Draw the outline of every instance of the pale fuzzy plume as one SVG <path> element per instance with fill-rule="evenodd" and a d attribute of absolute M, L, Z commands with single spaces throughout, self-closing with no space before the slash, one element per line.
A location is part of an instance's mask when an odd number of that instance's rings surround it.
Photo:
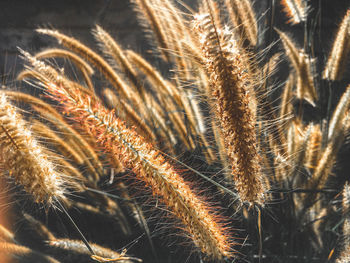
<path fill-rule="evenodd" d="M 349 108 L 350 100 L 350 84 L 346 89 L 339 101 L 336 108 L 333 113 L 333 114 L 329 123 L 328 138 L 328 140 L 331 140 L 341 128 L 342 124 L 343 126 L 343 121 Z"/>
<path fill-rule="evenodd" d="M 71 86 L 67 83 L 62 83 L 62 79 L 58 76 L 50 78 L 40 84 L 53 94 L 52 99 L 58 100 L 66 106 L 65 112 L 69 113 L 77 119 L 81 120 L 88 132 L 98 138 L 103 147 L 113 155 L 119 156 L 124 167 L 131 169 L 139 176 L 139 179 L 143 181 L 152 188 L 154 194 L 162 198 L 168 207 L 184 223 L 184 229 L 188 231 L 194 242 L 199 249 L 210 257 L 217 258 L 228 257 L 232 255 L 231 241 L 225 233 L 225 228 L 218 222 L 218 219 L 208 206 L 195 195 L 190 188 L 165 160 L 159 152 L 153 149 L 151 145 L 146 143 L 143 138 L 136 134 L 136 132 L 127 129 L 121 121 L 114 116 L 113 112 L 109 112 L 100 105 L 95 99 L 83 94 L 81 90 Z M 50 72 L 50 68 L 43 63 L 32 59 L 29 54 L 25 54 L 34 67 Z M 111 143 L 111 141 L 119 140 L 119 143 Z M 65 91 L 65 84 L 69 85 Z M 170 182 L 168 178 L 173 178 Z"/>
<path fill-rule="evenodd" d="M 3 93 L 13 100 L 24 102 L 30 104 L 33 109 L 42 117 L 50 122 L 65 134 L 68 138 L 69 143 L 78 144 L 82 152 L 84 152 L 85 160 L 88 166 L 88 168 L 94 176 L 96 181 L 98 179 L 100 174 L 102 174 L 102 165 L 97 155 L 94 150 L 84 138 L 68 124 L 56 110 L 51 106 L 45 102 L 39 99 L 28 94 L 23 93 L 16 91 L 4 90 Z M 43 79 L 43 75 L 39 75 L 41 76 L 35 76 L 39 79 Z M 29 77 L 33 77 L 32 75 Z"/>
<path fill-rule="evenodd" d="M 307 143 L 306 153 L 305 160 L 305 166 L 313 171 L 316 166 L 321 152 L 322 140 L 322 134 L 321 129 L 319 124 L 317 124 L 312 126 L 310 137 Z"/>
<path fill-rule="evenodd" d="M 44 203 L 50 205 L 54 204 L 55 200 L 65 200 L 64 175 L 56 172 L 55 165 L 48 160 L 48 156 L 45 155 L 42 147 L 37 142 L 29 130 L 26 124 L 15 108 L 7 100 L 6 95 L 0 94 L 0 124 L 1 128 L 0 139 L 1 156 L 5 169 L 9 171 L 9 175 L 14 177 L 17 184 L 22 185 L 27 193 L 31 194 L 35 202 L 40 203 Z"/>
<path fill-rule="evenodd" d="M 198 15 L 196 18 L 199 35 L 204 55 L 207 61 L 206 69 L 210 78 L 210 84 L 212 92 L 212 96 L 215 100 L 214 104 L 216 115 L 220 124 L 221 133 L 224 139 L 227 154 L 230 160 L 236 188 L 242 201 L 251 205 L 255 204 L 264 205 L 264 193 L 266 190 L 263 183 L 262 174 L 255 130 L 256 120 L 251 108 L 249 107 L 250 97 L 249 91 L 255 83 L 252 83 L 247 68 L 244 64 L 247 60 L 242 59 L 240 51 L 235 40 L 229 35 L 229 31 L 225 32 L 218 31 L 209 15 Z"/>
<path fill-rule="evenodd" d="M 89 130 L 90 134 L 94 134 L 103 148 L 111 155 L 117 155 L 124 167 L 133 170 L 138 179 L 142 181 L 151 188 L 153 194 L 159 197 L 172 213 L 182 221 L 184 229 L 197 247 L 204 253 L 211 257 L 219 260 L 223 257 L 232 257 L 232 243 L 225 233 L 226 231 L 222 224 L 218 222 L 218 218 L 206 202 L 202 201 L 199 197 L 194 194 L 190 187 L 174 169 L 170 163 L 166 161 L 160 152 L 155 149 L 140 136 L 135 131 L 127 129 L 121 121 L 115 117 L 114 113 L 107 110 L 87 96 L 81 96 L 78 91 L 68 91 L 51 83 L 46 83 L 47 91 L 52 94 L 52 98 L 61 102 L 65 107 L 66 112 L 72 117 L 81 123 L 82 127 Z"/>
<path fill-rule="evenodd" d="M 350 121 L 350 115 L 348 111 L 345 116 L 342 120 L 337 131 L 329 141 L 326 148 L 323 151 L 319 159 L 311 179 L 308 185 L 312 188 L 316 187 L 320 188 L 324 187 L 325 184 L 336 160 L 336 156 L 344 141 L 345 137 L 349 130 Z"/>
<path fill-rule="evenodd" d="M 304 99 L 314 106 L 318 99 L 318 95 L 315 88 L 313 78 L 312 69 L 314 60 L 309 57 L 303 50 L 299 50 L 295 45 L 295 44 L 286 34 L 276 29 L 275 30 L 279 33 L 287 54 L 295 71 L 297 76 L 296 85 L 297 94 L 297 98 Z"/>
<path fill-rule="evenodd" d="M 314 83 L 312 70 L 314 62 L 314 59 L 309 58 L 309 56 L 302 51 L 299 54 L 299 66 L 297 70 L 297 94 L 296 94 L 298 99 L 304 99 L 310 103 L 311 105 L 316 106 L 316 102 L 318 99 L 318 95 L 315 88 Z"/>
<path fill-rule="evenodd" d="M 341 23 L 334 41 L 332 42 L 334 43 L 328 59 L 327 63 L 323 72 L 323 78 L 330 80 L 341 80 L 348 60 L 348 56 L 350 49 L 350 10 L 348 10 L 346 14 Z"/>
<path fill-rule="evenodd" d="M 289 18 L 290 18 L 288 22 L 294 25 L 303 22 L 305 22 L 308 14 L 309 9 L 307 5 L 307 0 L 281 0 L 281 4 L 283 5 L 285 13 L 286 13 Z"/>

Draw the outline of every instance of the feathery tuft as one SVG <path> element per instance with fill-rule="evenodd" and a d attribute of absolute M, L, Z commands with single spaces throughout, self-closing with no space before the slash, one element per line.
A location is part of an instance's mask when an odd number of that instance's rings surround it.
<path fill-rule="evenodd" d="M 65 199 L 64 194 L 65 193 L 63 175 L 55 171 L 54 164 L 50 162 L 44 153 L 44 149 L 39 145 L 31 133 L 27 128 L 25 123 L 21 116 L 16 111 L 15 107 L 10 104 L 4 94 L 0 94 L 0 152 L 4 167 L 8 171 L 10 175 L 14 177 L 17 183 L 23 186 L 27 193 L 30 193 L 36 202 L 50 204 L 54 203 L 54 199 L 61 200 Z"/>
<path fill-rule="evenodd" d="M 255 204 L 263 205 L 265 188 L 263 183 L 256 137 L 255 131 L 256 119 L 249 105 L 250 101 L 250 93 L 253 88 L 253 84 L 247 71 L 247 66 L 243 65 L 247 60 L 243 59 L 235 40 L 230 36 L 229 31 L 225 32 L 218 31 L 209 15 L 202 15 L 196 17 L 200 35 L 201 43 L 204 55 L 207 60 L 206 68 L 209 76 L 213 97 L 215 100 L 216 114 L 220 123 L 221 131 L 228 156 L 231 162 L 232 171 L 235 181 L 235 185 L 243 202 L 248 202 L 250 205 Z"/>

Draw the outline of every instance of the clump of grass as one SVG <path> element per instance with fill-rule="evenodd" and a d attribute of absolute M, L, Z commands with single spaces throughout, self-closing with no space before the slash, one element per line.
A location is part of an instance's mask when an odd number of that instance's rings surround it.
<path fill-rule="evenodd" d="M 270 56 L 271 47 L 262 43 L 265 35 L 275 35 L 272 16 L 268 32 L 262 37 L 265 22 L 259 24 L 252 5 L 249 0 L 204 1 L 200 4 L 198 14 L 185 4 L 178 6 L 169 0 L 134 0 L 133 3 L 146 29 L 152 31 L 155 53 L 171 70 L 164 74 L 141 55 L 126 49 L 99 25 L 92 31 L 106 59 L 76 39 L 56 30 L 38 29 L 39 33 L 54 37 L 66 49 L 56 48 L 46 50 L 34 56 L 22 51 L 29 65 L 19 76 L 42 90 L 44 94 L 41 99 L 20 92 L 4 91 L 11 98 L 32 107 L 33 130 L 49 146 L 39 156 L 53 160 L 57 169 L 79 179 L 71 185 L 80 192 L 67 203 L 67 210 L 87 220 L 89 238 L 99 239 L 109 247 L 123 246 L 136 236 L 143 247 L 148 243 L 155 259 L 161 254 L 157 235 L 162 235 L 164 223 L 152 222 L 155 212 L 150 216 L 150 204 L 171 214 L 172 222 L 190 241 L 200 259 L 217 262 L 265 260 L 287 262 L 317 260 L 323 262 L 332 257 L 334 250 L 339 262 L 346 262 L 348 242 L 347 202 L 339 203 L 337 199 L 344 183 L 347 179 L 336 173 L 341 165 L 339 158 L 349 133 L 349 86 L 338 101 L 328 105 L 327 116 L 323 112 L 325 97 L 324 85 L 338 85 L 345 67 L 347 54 L 348 14 L 344 18 L 326 64 L 315 54 L 309 25 L 318 22 L 308 0 L 281 1 L 291 24 L 305 27 L 304 49 L 285 32 L 277 30 L 282 43 L 280 52 Z M 28 216 L 23 217 L 40 241 L 49 240 L 42 248 L 42 254 L 52 255 L 65 262 L 77 255 L 78 261 L 91 260 L 103 262 L 140 260 L 102 247 L 62 236 L 66 231 L 49 222 L 56 235 L 51 233 L 41 221 L 36 222 Z M 11 163 L 7 158 L 30 158 L 20 154 L 15 145 L 25 141 L 13 127 L 0 133 L 6 147 L 14 146 L 4 163 L 9 167 Z M 56 199 L 51 182 L 45 184 L 49 191 L 32 190 L 35 179 L 21 183 L 28 192 L 32 192 L 35 201 L 51 204 Z M 72 61 L 78 71 L 77 80 L 39 59 L 50 59 L 60 57 Z M 284 56 L 291 62 L 289 75 L 281 90 L 274 86 Z M 237 251 L 239 232 L 231 230 L 242 223 L 252 246 L 242 246 L 242 253 L 247 255 L 245 260 Z M 0 237 L 6 245 L 17 239 L 17 235 L 0 230 Z M 16 249 L 33 253 L 30 245 L 16 245 L 8 254 L 15 257 Z M 216 208 L 202 197 L 215 194 L 216 204 L 226 209 Z M 95 70 L 108 81 L 101 89 Z M 23 165 L 27 162 L 16 162 L 17 171 L 28 174 Z M 221 216 L 221 212 L 235 214 L 235 221 Z M 19 118 L 4 117 L 3 127 Z M 318 68 L 325 68 L 322 83 L 317 72 Z M 340 247 L 334 233 L 345 236 Z M 272 0 L 269 13 L 271 17 L 277 7 Z M 151 192 L 154 198 L 145 202 L 145 192 Z M 141 182 L 142 191 L 135 190 L 135 181 Z M 70 181 L 65 177 L 58 182 L 60 187 Z M 252 211 L 241 203 L 259 208 Z M 186 173 L 192 182 L 185 181 L 182 175 Z M 344 201 L 348 191 L 346 184 L 343 191 Z M 92 216 L 96 222 L 88 222 Z M 344 210 L 340 216 L 340 205 Z"/>
<path fill-rule="evenodd" d="M 224 257 L 231 257 L 232 253 L 231 242 L 223 226 L 209 205 L 199 198 L 165 158 L 150 144 L 146 143 L 145 139 L 140 136 L 134 131 L 127 129 L 125 125 L 115 116 L 113 111 L 108 111 L 97 103 L 90 97 L 84 96 L 77 90 L 68 90 L 63 86 L 57 86 L 56 83 L 49 82 L 43 83 L 52 98 L 60 102 L 64 107 L 65 111 L 72 117 L 81 123 L 82 127 L 92 134 L 103 148 L 107 152 L 111 155 L 117 155 L 123 166 L 132 170 L 138 178 L 151 188 L 153 194 L 160 197 L 173 214 L 181 220 L 189 236 L 201 251 L 209 256 L 220 260 Z"/>

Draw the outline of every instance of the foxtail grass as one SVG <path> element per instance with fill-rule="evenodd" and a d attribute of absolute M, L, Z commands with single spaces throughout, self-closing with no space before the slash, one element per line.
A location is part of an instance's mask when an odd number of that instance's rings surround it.
<path fill-rule="evenodd" d="M 350 48 L 350 29 L 349 31 L 350 23 L 350 10 L 348 10 L 341 23 L 336 36 L 333 43 L 332 49 L 329 56 L 327 63 L 323 72 L 323 78 L 330 80 L 341 80 L 345 69 Z"/>
<path fill-rule="evenodd" d="M 215 111 L 223 138 L 227 154 L 229 158 L 236 188 L 242 201 L 251 204 L 263 205 L 265 201 L 264 195 L 265 189 L 262 178 L 263 177 L 260 162 L 255 131 L 256 119 L 249 105 L 250 101 L 250 97 L 249 90 L 253 89 L 252 83 L 247 68 L 243 63 L 244 59 L 242 58 L 236 41 L 226 34 L 228 32 L 220 32 L 216 27 L 211 15 L 199 15 L 197 17 L 199 36 L 202 45 L 203 53 L 207 61 L 206 69 L 210 78 L 210 83 L 215 106 Z"/>
<path fill-rule="evenodd" d="M 289 19 L 288 23 L 294 24 L 298 24 L 302 22 L 305 22 L 308 14 L 309 9 L 308 8 L 307 1 L 305 0 L 282 0 L 281 3 L 283 5 L 285 13 Z"/>
<path fill-rule="evenodd" d="M 55 200 L 64 200 L 66 191 L 64 184 L 65 184 L 68 178 L 65 178 L 64 174 L 58 173 L 55 169 L 55 165 L 48 160 L 49 159 L 44 153 L 43 149 L 31 133 L 22 117 L 17 111 L 15 107 L 10 104 L 4 94 L 0 94 L 0 123 L 1 129 L 0 138 L 1 158 L 3 161 L 3 165 L 10 175 L 14 177 L 16 182 L 24 187 L 25 191 L 31 195 L 35 202 L 49 205 L 53 204 Z"/>
<path fill-rule="evenodd" d="M 220 218 L 207 203 L 197 196 L 172 165 L 165 158 L 162 153 L 157 150 L 142 137 L 133 130 L 127 128 L 123 122 L 115 116 L 114 112 L 106 109 L 95 99 L 85 95 L 80 91 L 71 87 L 66 88 L 63 84 L 56 79 L 52 79 L 43 83 L 42 86 L 45 87 L 51 98 L 59 102 L 70 117 L 79 122 L 82 128 L 95 137 L 97 141 L 109 155 L 118 157 L 123 166 L 132 170 L 137 178 L 143 182 L 151 189 L 153 194 L 159 197 L 172 213 L 176 217 L 182 222 L 183 228 L 198 249 L 209 257 L 214 258 L 219 260 L 226 257 L 231 257 L 233 252 L 232 245 L 234 244 L 227 234 L 227 230 L 220 221 Z M 32 59 L 28 53 L 26 55 L 35 67 L 39 63 Z"/>

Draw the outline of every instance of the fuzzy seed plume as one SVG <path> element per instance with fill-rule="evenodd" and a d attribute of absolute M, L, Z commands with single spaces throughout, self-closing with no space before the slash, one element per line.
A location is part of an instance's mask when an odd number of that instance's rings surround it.
<path fill-rule="evenodd" d="M 55 199 L 61 200 L 65 199 L 64 194 L 65 194 L 63 174 L 56 172 L 54 164 L 49 161 L 47 156 L 44 152 L 44 148 L 38 144 L 35 138 L 31 133 L 22 117 L 17 112 L 16 108 L 9 103 L 5 95 L 1 93 L 0 96 L 0 152 L 3 167 L 9 172 L 9 175 L 15 178 L 16 183 L 22 185 L 27 193 L 31 194 L 35 202 L 40 203 L 53 204 Z"/>
<path fill-rule="evenodd" d="M 333 46 L 328 59 L 327 63 L 323 72 L 323 78 L 330 80 L 341 80 L 343 75 L 346 64 L 348 60 L 348 56 L 350 49 L 350 28 L 349 30 L 350 22 L 350 10 L 348 10 L 342 21 L 335 38 Z"/>
<path fill-rule="evenodd" d="M 288 22 L 294 25 L 306 21 L 307 16 L 309 9 L 307 5 L 307 1 L 303 0 L 281 0 L 281 3 L 284 8 L 284 12 L 286 13 L 289 18 Z"/>
<path fill-rule="evenodd" d="M 183 224 L 183 229 L 201 252 L 214 259 L 220 260 L 224 258 L 233 256 L 233 251 L 232 246 L 234 243 L 229 236 L 220 216 L 218 216 L 208 204 L 195 194 L 189 185 L 175 169 L 170 162 L 166 160 L 162 153 L 157 150 L 135 131 L 127 128 L 123 122 L 115 116 L 114 111 L 110 111 L 105 108 L 97 101 L 94 98 L 82 93 L 79 89 L 74 90 L 71 86 L 66 90 L 63 83 L 53 79 L 42 84 L 50 95 L 51 98 L 61 103 L 65 112 L 73 119 L 79 122 L 82 128 L 95 137 L 98 142 L 109 155 L 116 156 L 124 167 L 133 171 L 137 178 L 143 182 L 151 189 L 153 194 L 159 197 L 168 208 L 174 216 L 178 218 Z"/>
<path fill-rule="evenodd" d="M 310 103 L 311 105 L 315 106 L 315 103 L 318 99 L 318 95 L 315 88 L 313 79 L 312 68 L 314 63 L 314 59 L 310 58 L 304 51 L 297 48 L 295 44 L 289 36 L 283 32 L 275 29 L 279 34 L 287 54 L 295 71 L 297 76 L 296 81 L 297 98 L 304 99 Z"/>
<path fill-rule="evenodd" d="M 243 63 L 249 61 L 241 57 L 236 41 L 232 38 L 228 31 L 224 32 L 218 31 L 210 16 L 206 15 L 198 15 L 196 21 L 200 33 L 199 35 L 204 55 L 207 61 L 206 68 L 210 79 L 210 83 L 215 106 L 215 112 L 220 125 L 221 132 L 223 136 L 227 154 L 230 160 L 236 188 L 243 202 L 247 202 L 251 205 L 254 204 L 263 205 L 265 188 L 262 177 L 262 173 L 257 145 L 257 140 L 255 130 L 256 121 L 255 116 L 252 110 L 249 106 L 253 85 L 252 80 L 246 66 Z"/>
<path fill-rule="evenodd" d="M 350 85 L 349 85 L 341 97 L 338 103 L 336 108 L 333 113 L 333 114 L 329 123 L 328 138 L 330 140 L 335 137 L 336 137 L 338 132 L 340 131 L 343 124 L 344 119 L 346 118 L 346 114 L 349 108 L 350 100 Z"/>
<path fill-rule="evenodd" d="M 305 167 L 306 167 L 312 170 L 316 167 L 320 154 L 321 150 L 322 138 L 322 134 L 321 129 L 319 124 L 315 125 L 313 125 L 310 132 L 310 137 L 307 143 L 306 150 L 305 163 Z"/>

